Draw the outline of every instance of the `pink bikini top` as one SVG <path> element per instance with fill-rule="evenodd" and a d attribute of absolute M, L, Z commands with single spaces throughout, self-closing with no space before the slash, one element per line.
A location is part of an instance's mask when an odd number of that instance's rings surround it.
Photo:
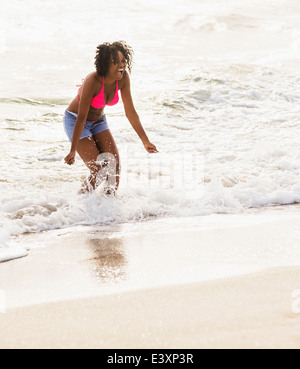
<path fill-rule="evenodd" d="M 91 106 L 97 109 L 100 109 L 106 106 L 107 105 L 112 106 L 117 104 L 119 100 L 118 85 L 118 81 L 116 81 L 116 91 L 113 99 L 110 103 L 106 104 L 105 105 L 104 88 L 104 76 L 103 78 L 103 82 L 101 90 L 99 94 L 93 98 L 91 102 Z M 79 87 L 77 98 L 80 103 L 79 95 L 82 85 L 78 85 L 75 87 Z M 82 83 L 84 80 L 83 78 Z"/>

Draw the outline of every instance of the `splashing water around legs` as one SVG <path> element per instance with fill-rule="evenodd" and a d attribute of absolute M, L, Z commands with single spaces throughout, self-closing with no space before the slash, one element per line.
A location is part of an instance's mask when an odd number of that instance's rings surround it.
<path fill-rule="evenodd" d="M 120 164 L 119 153 L 113 138 L 109 130 L 106 130 L 94 136 L 80 140 L 77 150 L 80 156 L 90 171 L 90 175 L 84 182 L 80 191 L 82 193 L 90 192 L 96 189 L 103 181 L 107 181 L 105 193 L 110 194 L 115 193 L 119 186 Z"/>
<path fill-rule="evenodd" d="M 119 184 L 119 179 L 120 175 L 119 164 L 116 158 L 113 154 L 107 153 L 103 153 L 98 155 L 96 161 L 86 162 L 86 164 L 90 170 L 90 175 L 85 179 L 79 192 L 79 194 L 83 194 L 94 191 L 98 187 L 104 182 L 106 182 L 104 188 L 105 194 L 109 195 L 113 195 L 117 191 Z"/>

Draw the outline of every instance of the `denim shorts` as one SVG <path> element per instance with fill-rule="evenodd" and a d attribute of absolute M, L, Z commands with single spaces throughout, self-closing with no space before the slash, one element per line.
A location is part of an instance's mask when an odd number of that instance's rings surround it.
<path fill-rule="evenodd" d="M 83 132 L 80 138 L 81 139 L 95 135 L 101 132 L 109 129 L 106 119 L 107 118 L 104 114 L 98 121 L 94 122 L 90 121 L 86 121 Z M 72 139 L 74 127 L 77 118 L 77 114 L 69 112 L 68 110 L 65 111 L 64 120 L 64 128 L 70 142 L 72 142 Z"/>

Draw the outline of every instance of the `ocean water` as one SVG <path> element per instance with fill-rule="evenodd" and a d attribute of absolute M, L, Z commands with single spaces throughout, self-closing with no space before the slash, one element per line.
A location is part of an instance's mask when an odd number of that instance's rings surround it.
<path fill-rule="evenodd" d="M 300 149 L 299 144 L 300 124 L 299 106 L 300 100 L 300 2 L 296 0 L 229 0 L 225 2 L 220 0 L 131 1 L 127 4 L 119 0 L 104 3 L 94 0 L 79 1 L 1 0 L 0 35 L 0 261 L 27 255 L 27 250 L 15 245 L 15 241 L 21 234 L 85 226 L 140 223 L 167 218 L 170 224 L 185 224 L 189 219 L 216 214 L 236 214 L 254 208 L 300 203 Z M 132 76 L 132 92 L 136 108 L 150 139 L 161 152 L 153 157 L 147 153 L 124 115 L 122 103 L 106 109 L 107 119 L 121 154 L 122 176 L 120 189 L 115 199 L 102 197 L 100 189 L 90 196 L 77 196 L 81 181 L 87 176 L 87 169 L 78 157 L 75 167 L 66 166 L 63 160 L 70 148 L 62 123 L 64 111 L 76 93 L 76 85 L 92 70 L 96 46 L 104 41 L 126 40 L 135 49 L 135 61 Z"/>

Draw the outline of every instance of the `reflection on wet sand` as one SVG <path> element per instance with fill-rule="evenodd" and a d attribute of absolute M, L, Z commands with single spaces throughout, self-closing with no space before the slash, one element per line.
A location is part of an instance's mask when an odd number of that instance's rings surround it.
<path fill-rule="evenodd" d="M 102 283 L 117 282 L 121 282 L 126 280 L 128 274 L 126 266 L 127 266 L 128 262 L 124 249 L 122 239 L 95 238 L 93 239 L 89 239 L 87 242 L 90 247 L 93 254 L 93 257 L 89 259 L 93 266 L 93 273 Z"/>

